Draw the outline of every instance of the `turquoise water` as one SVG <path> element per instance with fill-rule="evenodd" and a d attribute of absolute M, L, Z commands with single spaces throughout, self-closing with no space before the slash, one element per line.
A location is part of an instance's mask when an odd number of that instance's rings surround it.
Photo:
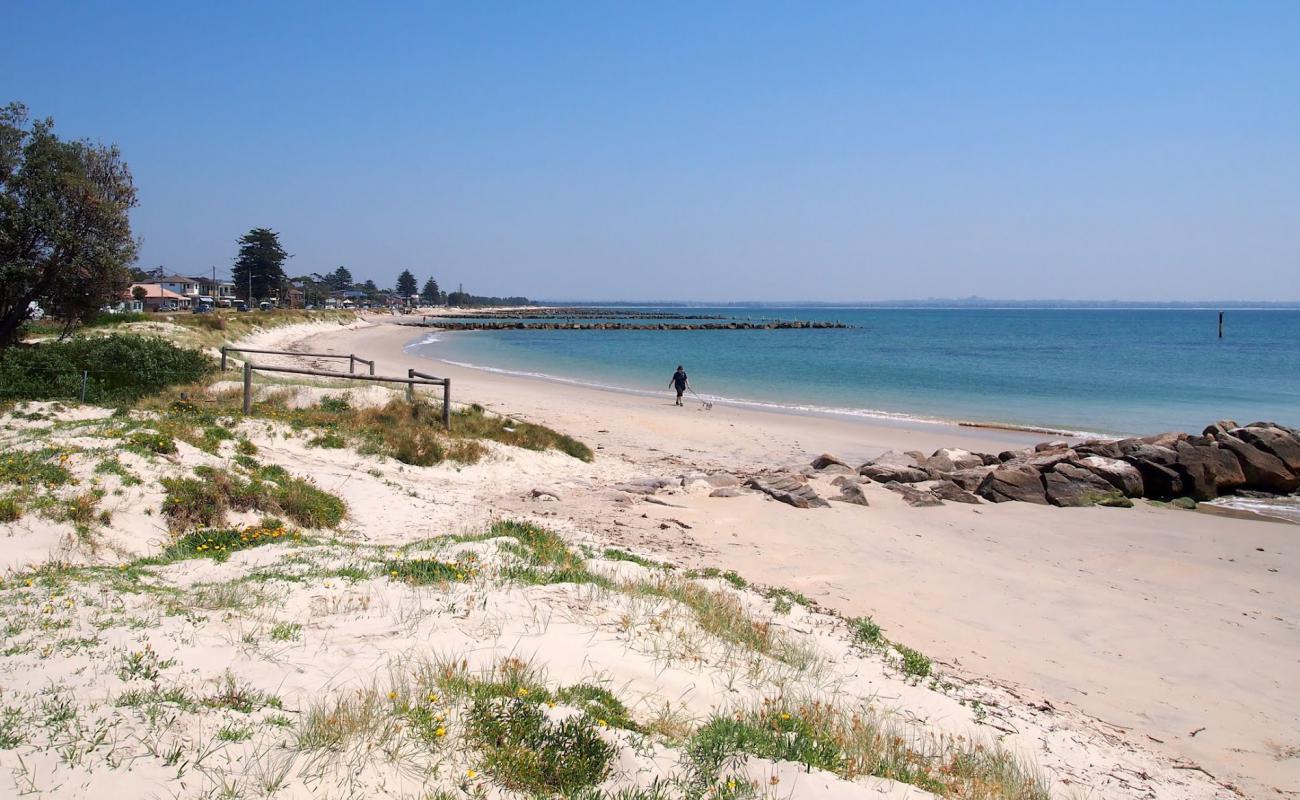
<path fill-rule="evenodd" d="M 1217 312 L 1188 310 L 992 310 L 692 308 L 682 314 L 721 314 L 733 317 L 838 320 L 857 326 L 851 329 L 748 331 L 487 331 L 430 334 L 408 349 L 423 356 L 476 367 L 640 392 L 664 392 L 676 364 L 685 364 L 697 391 L 710 399 L 848 416 L 982 422 L 1112 434 L 1201 429 L 1208 422 L 1227 417 L 1244 423 L 1264 418 L 1300 427 L 1300 311 L 1229 311 L 1225 339 L 1217 339 Z"/>

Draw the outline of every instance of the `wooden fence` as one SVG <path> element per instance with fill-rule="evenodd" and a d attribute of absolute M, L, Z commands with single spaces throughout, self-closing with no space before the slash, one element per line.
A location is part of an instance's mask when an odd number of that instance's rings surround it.
<path fill-rule="evenodd" d="M 451 431 L 451 408 L 450 379 L 437 377 L 418 372 L 412 369 L 405 378 L 373 375 L 373 362 L 369 362 L 371 366 L 371 375 L 352 375 L 344 376 L 340 373 L 315 369 L 258 365 L 245 361 L 243 369 L 243 412 L 248 415 L 252 409 L 252 375 L 253 371 L 266 372 L 274 372 L 336 378 L 345 377 L 350 380 L 366 380 L 380 382 L 406 384 L 408 400 L 415 402 L 415 386 L 420 385 L 441 386 L 443 390 L 442 421 L 446 430 Z"/>
<path fill-rule="evenodd" d="M 349 363 L 348 374 L 355 374 L 355 365 L 359 362 L 367 365 L 369 369 L 369 375 L 374 376 L 374 361 L 365 359 L 354 354 L 346 354 L 314 353 L 263 349 L 243 348 L 224 345 L 221 349 L 221 371 L 227 371 L 227 352 L 283 355 L 299 357 L 348 359 Z"/>

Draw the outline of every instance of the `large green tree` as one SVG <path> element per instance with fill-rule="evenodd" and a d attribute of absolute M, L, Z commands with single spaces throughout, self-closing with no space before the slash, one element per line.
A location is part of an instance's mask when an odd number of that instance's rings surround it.
<path fill-rule="evenodd" d="M 129 211 L 136 203 L 136 191 L 128 168 L 116 147 L 81 141 L 62 141 L 54 133 L 52 119 L 30 121 L 25 105 L 12 103 L 0 109 L 0 349 L 16 342 L 34 302 L 64 321 L 68 329 L 93 316 L 102 305 L 118 297 L 130 283 L 129 266 L 136 256 L 136 244 L 130 232 Z"/>
<path fill-rule="evenodd" d="M 237 292 L 248 293 L 251 285 L 252 300 L 260 301 L 277 292 L 287 280 L 283 266 L 289 255 L 280 244 L 277 233 L 267 228 L 256 228 L 251 230 L 239 240 L 240 249 L 232 270 L 232 279 Z"/>
<path fill-rule="evenodd" d="M 349 270 L 343 266 L 339 266 L 336 270 L 325 275 L 324 279 L 333 289 L 338 291 L 351 289 L 354 283 L 353 278 Z"/>
<path fill-rule="evenodd" d="M 427 304 L 433 305 L 438 303 L 440 298 L 440 289 L 435 279 L 430 277 L 426 282 L 421 293 L 421 300 Z"/>
<path fill-rule="evenodd" d="M 408 270 L 403 270 L 398 277 L 396 287 L 396 293 L 404 298 L 407 298 L 418 293 L 418 285 L 415 276 Z"/>

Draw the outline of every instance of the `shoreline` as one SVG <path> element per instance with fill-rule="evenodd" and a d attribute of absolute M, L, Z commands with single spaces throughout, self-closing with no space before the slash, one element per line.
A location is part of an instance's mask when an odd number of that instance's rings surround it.
<path fill-rule="evenodd" d="M 941 427 L 1043 435 L 1074 440 L 1090 439 L 1113 440 L 1127 435 L 1068 429 L 1028 423 L 971 420 L 923 416 L 910 413 L 861 408 L 845 408 L 788 402 L 753 400 L 705 393 L 698 396 L 702 400 L 719 405 L 762 412 L 808 417 L 847 420 L 869 425 Z M 578 387 L 596 391 L 611 392 L 640 397 L 655 397 L 663 395 L 666 390 L 653 390 L 603 383 L 596 381 L 473 363 L 414 352 L 412 348 L 441 341 L 426 337 L 442 332 L 454 335 L 462 331 L 434 328 L 429 333 L 403 344 L 403 351 L 425 361 L 478 372 L 552 384 Z M 418 327 L 405 323 L 395 323 L 404 327 Z"/>
<path fill-rule="evenodd" d="M 1144 502 L 1133 509 L 1059 508 L 1017 503 L 912 508 L 878 484 L 863 484 L 869 508 L 834 503 L 830 509 L 799 510 L 755 496 L 719 498 L 679 491 L 653 503 L 611 501 L 611 487 L 631 474 L 649 477 L 716 471 L 802 467 L 821 452 L 864 461 L 883 452 L 961 447 L 986 452 L 1041 442 L 1040 434 L 945 425 L 904 426 L 722 406 L 709 413 L 674 407 L 670 396 L 657 399 L 446 365 L 454 403 L 474 402 L 510 417 L 545 424 L 588 443 L 598 455 L 590 479 L 551 486 L 563 500 L 542 505 L 527 496 L 495 502 L 488 514 L 543 515 L 596 536 L 601 542 L 692 568 L 733 569 L 754 583 L 796 590 L 847 617 L 871 615 L 892 639 L 920 649 L 957 676 L 964 672 L 1012 689 L 1027 700 L 1083 712 L 1242 787 L 1247 795 L 1300 791 L 1300 758 L 1277 756 L 1300 743 L 1283 732 L 1300 730 L 1300 704 L 1284 674 L 1300 650 L 1300 587 L 1293 582 L 1300 565 L 1292 527 L 1216 513 L 1196 514 Z M 346 328 L 267 332 L 264 343 L 327 352 L 352 352 L 377 359 L 376 373 L 402 374 L 431 360 L 405 351 L 412 331 L 382 318 Z"/>

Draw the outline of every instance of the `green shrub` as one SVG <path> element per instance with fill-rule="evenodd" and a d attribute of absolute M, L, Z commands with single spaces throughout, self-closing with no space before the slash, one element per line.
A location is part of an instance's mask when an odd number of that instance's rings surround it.
<path fill-rule="evenodd" d="M 136 450 L 159 454 L 173 454 L 177 452 L 175 440 L 169 435 L 152 431 L 137 431 L 126 438 L 127 446 Z"/>
<path fill-rule="evenodd" d="M 295 534 L 285 528 L 282 522 L 273 518 L 266 518 L 261 524 L 240 529 L 206 529 L 184 534 L 171 543 L 159 557 L 164 560 L 175 560 L 204 557 L 224 562 L 232 552 L 262 545 L 275 543 L 290 538 L 298 538 Z"/>
<path fill-rule="evenodd" d="M 880 626 L 873 621 L 871 617 L 867 616 L 850 621 L 850 628 L 854 644 L 863 648 L 874 648 L 882 646 L 885 642 Z"/>
<path fill-rule="evenodd" d="M 475 570 L 473 566 L 468 564 L 442 562 L 435 559 L 412 559 L 386 562 L 385 569 L 390 578 L 415 585 L 441 584 L 459 581 L 471 576 Z"/>
<path fill-rule="evenodd" d="M 548 720 L 539 705 L 514 698 L 499 700 L 475 700 L 467 716 L 467 736 L 483 753 L 485 770 L 501 785 L 514 791 L 535 796 L 569 795 L 601 782 L 608 774 L 615 749 L 601 738 L 594 722 L 587 716 L 575 717 L 556 724 Z"/>
<path fill-rule="evenodd" d="M 635 731 L 639 729 L 626 707 L 618 698 L 605 688 L 590 684 L 577 684 L 559 688 L 554 695 L 556 701 L 579 709 L 598 722 L 603 722 L 612 727 Z"/>
<path fill-rule="evenodd" d="M 58 487 L 73 481 L 72 474 L 62 465 L 67 453 L 56 448 L 44 448 L 37 450 L 9 450 L 0 452 L 0 483 L 15 484 L 22 486 L 43 486 L 49 488 Z"/>
<path fill-rule="evenodd" d="M 161 510 L 169 518 L 173 531 L 184 531 L 199 527 L 209 528 L 218 526 L 224 521 L 227 510 L 256 511 L 272 514 L 282 514 L 299 525 L 313 528 L 336 527 L 346 515 L 346 505 L 341 499 L 319 489 L 306 480 L 291 476 L 282 467 L 271 465 L 257 468 L 249 481 L 221 469 L 198 467 L 193 471 L 198 478 L 165 478 L 161 482 L 168 493 Z"/>
<path fill-rule="evenodd" d="M 107 337 L 77 337 L 64 341 L 12 347 L 0 352 L 0 397 L 26 399 L 78 398 L 81 394 L 83 370 L 87 372 L 85 400 L 92 403 L 111 404 L 132 401 L 170 386 L 194 382 L 213 369 L 210 360 L 199 351 L 180 348 L 161 338 L 124 334 L 115 334 Z"/>
<path fill-rule="evenodd" d="M 14 522 L 21 518 L 22 514 L 22 510 L 21 506 L 15 498 L 11 496 L 0 496 L 0 523 Z"/>
<path fill-rule="evenodd" d="M 923 654 L 911 648 L 896 643 L 895 647 L 902 658 L 902 669 L 905 674 L 917 678 L 924 678 L 930 676 L 932 669 L 931 660 Z"/>
<path fill-rule="evenodd" d="M 841 767 L 844 755 L 840 746 L 825 730 L 796 714 L 773 708 L 760 715 L 715 717 L 697 731 L 688 743 L 686 749 L 688 757 L 701 776 L 714 777 L 720 768 L 738 754 L 742 753 L 766 759 L 790 761 L 833 772 Z"/>

